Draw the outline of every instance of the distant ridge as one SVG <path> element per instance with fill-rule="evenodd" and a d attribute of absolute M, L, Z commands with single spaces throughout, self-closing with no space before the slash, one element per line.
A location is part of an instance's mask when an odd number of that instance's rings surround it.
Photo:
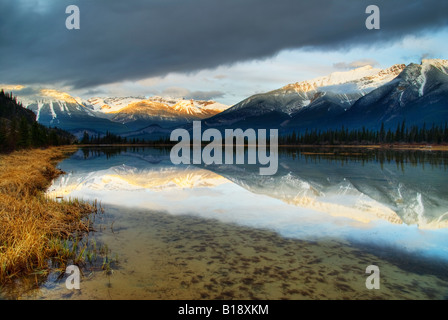
<path fill-rule="evenodd" d="M 363 126 L 378 129 L 383 121 L 386 127 L 393 127 L 405 120 L 409 125 L 444 124 L 448 119 L 448 60 L 436 59 L 432 60 L 423 60 L 420 65 L 414 64 L 398 64 L 382 70 L 367 66 L 344 72 L 334 73 L 328 76 L 286 85 L 279 89 L 250 97 L 204 122 L 208 127 L 255 127 L 278 128 L 284 131 L 315 129 L 339 128 L 343 125 L 347 128 L 359 128 Z"/>
<path fill-rule="evenodd" d="M 387 128 L 394 128 L 405 120 L 409 127 L 415 125 L 419 126 L 435 124 L 443 124 L 448 121 L 448 60 L 440 59 L 425 59 L 419 64 L 397 64 L 385 69 L 366 66 L 347 71 L 333 73 L 329 75 L 286 85 L 278 89 L 249 97 L 231 107 L 212 101 L 206 101 L 157 97 L 119 97 L 80 99 L 58 90 L 48 89 L 41 90 L 34 96 L 18 97 L 24 106 L 35 113 L 39 123 L 49 126 L 58 126 L 71 132 L 80 137 L 84 131 L 94 134 L 111 133 L 130 136 L 144 131 L 147 138 L 155 131 L 161 134 L 176 127 L 188 127 L 195 120 L 203 121 L 203 128 L 214 127 L 222 129 L 229 128 L 277 128 L 282 132 L 302 132 L 308 129 L 351 128 L 366 128 L 377 129 L 383 124 Z M 159 126 L 161 130 L 146 130 L 153 125 Z M 23 86 L 16 86 L 19 93 Z"/>

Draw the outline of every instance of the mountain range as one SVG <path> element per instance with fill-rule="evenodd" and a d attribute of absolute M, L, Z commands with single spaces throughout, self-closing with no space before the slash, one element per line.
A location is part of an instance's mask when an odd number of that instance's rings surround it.
<path fill-rule="evenodd" d="M 214 101 L 202 101 L 178 99 L 166 99 L 159 97 L 126 97 L 104 98 L 91 98 L 85 101 L 79 98 L 75 98 L 67 93 L 55 90 L 43 89 L 31 97 L 21 98 L 19 93 L 18 98 L 26 108 L 33 111 L 36 115 L 37 121 L 47 126 L 62 128 L 71 132 L 79 137 L 86 131 L 90 134 L 105 134 L 107 131 L 124 136 L 132 137 L 134 133 L 138 134 L 149 130 L 143 130 L 148 127 L 150 132 L 154 132 L 154 128 L 167 128 L 184 125 L 195 120 L 201 120 L 213 116 L 229 107 Z"/>
<path fill-rule="evenodd" d="M 282 132 L 299 131 L 345 127 L 353 129 L 364 127 L 377 130 L 383 123 L 386 128 L 394 128 L 403 121 L 410 125 L 420 125 L 445 124 L 448 120 L 448 60 L 431 59 L 422 60 L 421 64 L 397 64 L 385 69 L 381 69 L 367 66 L 344 72 L 335 72 L 327 76 L 290 84 L 276 90 L 251 96 L 230 107 L 214 101 L 203 101 L 157 97 L 96 97 L 85 100 L 73 97 L 69 94 L 56 90 L 44 89 L 32 96 L 21 96 L 20 90 L 14 92 L 24 106 L 35 113 L 37 119 L 41 124 L 59 127 L 79 136 L 85 131 L 96 134 L 103 134 L 107 131 L 129 137 L 139 137 L 150 138 L 158 134 L 168 134 L 173 128 L 181 126 L 189 127 L 192 121 L 199 120 L 203 121 L 203 128 L 212 127 L 220 129 L 229 128 L 277 128 Z"/>
<path fill-rule="evenodd" d="M 434 60 L 423 60 L 421 64 L 399 64 L 383 70 L 367 66 L 346 72 L 337 72 L 328 76 L 288 85 L 277 90 L 252 96 L 217 115 L 206 120 L 205 124 L 210 127 L 257 127 L 278 128 L 284 131 L 314 129 L 335 129 L 343 127 L 354 129 L 364 127 L 377 130 L 383 122 L 386 128 L 394 128 L 403 121 L 411 125 L 445 124 L 448 120 L 448 60 Z"/>

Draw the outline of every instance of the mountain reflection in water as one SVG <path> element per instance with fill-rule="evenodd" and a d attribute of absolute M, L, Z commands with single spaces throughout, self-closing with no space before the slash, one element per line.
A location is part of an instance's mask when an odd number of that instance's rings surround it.
<path fill-rule="evenodd" d="M 404 248 L 409 251 L 416 251 L 448 260 L 448 193 L 448 182 L 446 178 L 447 154 L 442 152 L 323 149 L 280 149 L 279 170 L 275 176 L 259 176 L 257 166 L 249 165 L 173 166 L 169 159 L 169 149 L 143 148 L 104 149 L 83 149 L 60 165 L 68 174 L 55 181 L 49 192 L 50 196 L 76 197 L 86 199 L 97 199 L 107 204 L 165 211 L 175 215 L 188 214 L 253 227 L 271 229 L 286 237 L 305 239 L 319 239 L 333 237 L 354 242 L 371 243 Z"/>

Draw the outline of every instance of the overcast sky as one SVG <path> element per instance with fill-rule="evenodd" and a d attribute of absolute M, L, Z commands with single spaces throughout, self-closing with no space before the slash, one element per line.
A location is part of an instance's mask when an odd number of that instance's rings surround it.
<path fill-rule="evenodd" d="M 35 0 L 0 0 L 0 83 L 61 89 L 84 98 L 95 96 L 153 95 L 180 96 L 199 99 L 213 99 L 231 105 L 252 94 L 276 89 L 286 84 L 368 64 L 378 67 L 387 67 L 396 63 L 420 63 L 421 58 L 448 58 L 448 1 L 425 0 L 421 1 L 398 0 L 376 1 L 352 0 L 314 1 L 281 0 Z M 367 30 L 365 9 L 371 3 L 380 7 L 380 30 Z M 68 15 L 64 11 L 72 3 L 80 8 L 80 30 L 68 30 L 64 24 Z"/>

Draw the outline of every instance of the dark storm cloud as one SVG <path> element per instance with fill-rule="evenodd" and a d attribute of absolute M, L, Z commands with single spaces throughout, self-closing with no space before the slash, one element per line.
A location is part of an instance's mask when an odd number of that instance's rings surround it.
<path fill-rule="evenodd" d="M 189 72 L 247 60 L 269 57 L 287 48 L 341 49 L 360 44 L 385 46 L 387 41 L 423 30 L 448 25 L 448 2 L 432 0 L 418 1 L 399 0 L 373 1 L 381 8 L 381 30 L 369 30 L 365 29 L 366 7 L 372 2 L 361 0 L 309 1 L 287 0 L 126 0 L 18 0 L 12 1 L 0 0 L 0 82 L 29 84 L 62 82 L 75 88 L 82 88 L 125 80 L 135 80 L 152 76 L 163 76 L 170 72 Z M 81 30 L 66 30 L 65 25 L 66 15 L 65 8 L 72 4 L 78 5 L 81 13 Z"/>
<path fill-rule="evenodd" d="M 22 97 L 32 96 L 37 95 L 40 93 L 40 89 L 39 88 L 25 87 L 25 88 L 18 90 L 11 90 L 11 92 L 15 95 L 19 95 Z"/>

